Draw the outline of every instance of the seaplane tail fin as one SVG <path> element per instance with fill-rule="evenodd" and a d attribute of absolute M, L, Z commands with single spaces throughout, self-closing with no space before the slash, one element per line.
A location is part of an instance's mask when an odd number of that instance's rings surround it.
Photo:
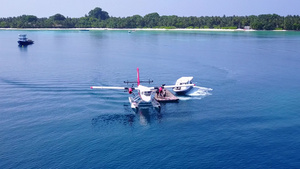
<path fill-rule="evenodd" d="M 137 69 L 137 86 L 141 85 L 140 84 L 139 69 L 138 67 Z"/>

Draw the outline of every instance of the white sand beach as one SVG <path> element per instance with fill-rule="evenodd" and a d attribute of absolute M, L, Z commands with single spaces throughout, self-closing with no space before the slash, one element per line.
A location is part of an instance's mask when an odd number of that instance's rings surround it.
<path fill-rule="evenodd" d="M 182 28 L 174 29 L 154 28 L 0 28 L 0 30 L 41 30 L 46 31 L 65 30 L 90 31 L 102 31 L 107 30 L 114 31 L 114 30 L 118 31 L 122 30 L 129 31 L 224 31 L 228 32 L 237 31 L 257 31 L 252 29 L 251 30 L 237 29 L 186 29 Z"/>
<path fill-rule="evenodd" d="M 155 28 L 0 28 L 0 30 L 32 30 L 51 31 L 61 31 L 65 30 L 74 31 L 123 31 L 121 30 L 128 31 L 207 31 L 224 32 L 243 31 L 266 31 L 264 30 L 245 29 L 197 29 L 179 28 L 173 29 Z M 288 31 L 286 30 L 269 30 L 272 31 L 279 31 L 277 32 Z"/>

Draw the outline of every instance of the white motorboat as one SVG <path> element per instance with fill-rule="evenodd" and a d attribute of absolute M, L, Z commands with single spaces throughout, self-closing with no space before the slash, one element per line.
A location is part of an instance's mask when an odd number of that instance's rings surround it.
<path fill-rule="evenodd" d="M 194 87 L 192 86 L 181 86 L 184 85 L 189 85 L 194 83 L 192 83 L 193 77 L 182 77 L 178 79 L 175 84 L 176 87 L 173 88 L 173 91 L 177 93 L 175 94 L 184 94 L 191 90 Z"/>

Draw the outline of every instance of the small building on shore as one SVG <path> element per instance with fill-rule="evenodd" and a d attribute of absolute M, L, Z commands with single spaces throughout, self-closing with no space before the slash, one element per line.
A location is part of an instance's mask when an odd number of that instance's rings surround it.
<path fill-rule="evenodd" d="M 251 27 L 250 26 L 246 26 L 245 25 L 244 30 L 251 30 Z"/>

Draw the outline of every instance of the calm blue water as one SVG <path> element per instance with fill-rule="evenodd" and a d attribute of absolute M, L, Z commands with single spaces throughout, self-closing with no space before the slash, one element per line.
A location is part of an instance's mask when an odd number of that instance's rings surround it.
<path fill-rule="evenodd" d="M 300 168 L 300 162 L 300 37 L 300 32 L 224 32 L 138 31 L 130 34 L 124 31 L 0 31 L 0 168 Z M 185 98 L 178 103 L 163 104 L 160 113 L 151 109 L 133 113 L 128 103 L 128 94 L 122 91 L 100 90 L 91 90 L 90 86 L 96 85 L 117 86 L 124 86 L 123 80 L 136 80 L 136 70 L 139 66 L 141 79 L 154 79 L 153 85 L 172 84 L 181 76 L 193 76 L 197 85 L 212 88 L 211 95 Z M 25 33 L 35 41 L 35 45 L 21 48 L 16 45 L 19 33 Z"/>

